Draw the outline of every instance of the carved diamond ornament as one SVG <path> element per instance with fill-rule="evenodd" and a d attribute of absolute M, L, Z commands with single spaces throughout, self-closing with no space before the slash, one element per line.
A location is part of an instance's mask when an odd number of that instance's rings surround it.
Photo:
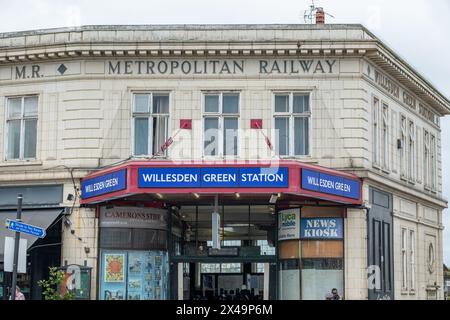
<path fill-rule="evenodd" d="M 58 67 L 57 71 L 62 75 L 64 74 L 67 69 L 67 67 L 63 64 L 62 64 Z"/>

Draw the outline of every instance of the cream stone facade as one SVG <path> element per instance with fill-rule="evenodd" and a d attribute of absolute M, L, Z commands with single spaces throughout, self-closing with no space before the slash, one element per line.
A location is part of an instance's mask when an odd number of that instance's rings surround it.
<path fill-rule="evenodd" d="M 344 260 L 345 299 L 369 299 L 368 274 L 368 217 L 372 206 L 370 198 L 372 187 L 388 193 L 392 196 L 392 292 L 391 299 L 443 299 L 443 274 L 442 210 L 448 205 L 442 194 L 441 132 L 438 119 L 450 113 L 450 102 L 412 68 L 361 25 L 188 25 L 184 26 L 89 26 L 77 28 L 41 30 L 0 34 L 0 187 L 54 184 L 63 184 L 62 207 L 69 207 L 71 227 L 62 226 L 61 262 L 92 266 L 91 299 L 97 298 L 99 255 L 99 226 L 95 208 L 80 205 L 80 180 L 90 173 L 130 160 L 151 158 L 134 155 L 133 95 L 140 92 L 168 93 L 170 97 L 168 135 L 173 137 L 173 143 L 159 160 L 204 160 L 203 123 L 204 94 L 210 92 L 239 92 L 238 139 L 237 155 L 230 159 L 251 160 L 269 160 L 288 159 L 353 173 L 363 179 L 363 207 L 347 209 L 345 221 Z M 264 134 L 276 145 L 274 114 L 274 94 L 299 92 L 310 93 L 309 153 L 299 156 L 279 156 L 267 147 Z M 27 160 L 8 159 L 7 103 L 10 97 L 38 95 L 36 156 Z M 402 142 L 401 118 L 415 127 L 411 159 L 412 176 L 408 176 L 407 139 Z M 435 148 L 433 166 L 424 159 L 424 132 L 434 137 Z M 182 119 L 192 120 L 192 130 L 179 130 Z M 262 130 L 251 129 L 250 119 L 262 119 Z M 406 234 L 406 262 L 402 260 L 402 229 Z M 374 124 L 374 98 L 380 104 L 376 128 Z M 386 128 L 383 132 L 383 105 L 387 108 Z M 231 157 L 211 157 L 227 161 Z M 428 180 L 433 167 L 433 180 Z M 76 195 L 74 200 L 68 200 L 71 194 Z"/>

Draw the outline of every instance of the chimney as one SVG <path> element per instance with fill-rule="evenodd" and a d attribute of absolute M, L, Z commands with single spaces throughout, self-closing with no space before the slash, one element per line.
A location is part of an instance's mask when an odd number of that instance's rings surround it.
<path fill-rule="evenodd" d="M 324 11 L 322 7 L 318 7 L 316 11 L 316 24 L 325 24 L 325 15 Z"/>

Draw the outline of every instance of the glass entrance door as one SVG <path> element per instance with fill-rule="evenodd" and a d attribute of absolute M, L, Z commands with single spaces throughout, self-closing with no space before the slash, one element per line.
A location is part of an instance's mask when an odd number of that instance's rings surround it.
<path fill-rule="evenodd" d="M 276 282 L 276 221 L 274 212 L 269 205 L 247 205 L 219 206 L 219 211 L 221 224 L 219 230 L 221 249 L 212 248 L 212 222 L 211 218 L 213 210 L 211 205 L 197 206 L 180 206 L 178 210 L 174 210 L 172 217 L 172 234 L 173 238 L 171 262 L 182 263 L 177 269 L 177 279 L 172 279 L 172 283 L 177 285 L 172 288 L 172 299 L 201 300 L 238 300 L 242 299 L 261 300 L 270 298 L 271 290 L 270 280 Z M 275 276 L 271 277 L 271 271 Z M 275 299 L 275 288 L 273 294 Z"/>

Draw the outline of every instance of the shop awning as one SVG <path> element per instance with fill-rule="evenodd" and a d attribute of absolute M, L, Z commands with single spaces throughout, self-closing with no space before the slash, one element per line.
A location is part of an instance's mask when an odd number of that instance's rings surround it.
<path fill-rule="evenodd" d="M 41 227 L 47 229 L 56 219 L 63 211 L 63 209 L 44 209 L 40 210 L 22 210 L 22 221 L 25 223 Z M 0 260 L 4 260 L 3 259 L 5 240 L 5 236 L 14 237 L 16 232 L 11 231 L 3 226 L 7 218 L 12 220 L 16 219 L 16 212 L 11 210 L 7 211 L 0 211 L 0 221 L 3 225 L 0 229 Z M 21 238 L 27 239 L 27 245 L 29 249 L 38 238 L 33 236 L 22 233 Z"/>
<path fill-rule="evenodd" d="M 112 200 L 146 194 L 198 194 L 202 195 L 219 194 L 225 195 L 238 193 L 247 194 L 266 194 L 282 193 L 305 198 L 322 200 L 351 205 L 362 205 L 362 179 L 352 174 L 324 167 L 291 160 L 280 160 L 277 161 L 132 161 L 113 167 L 98 171 L 85 177 L 82 181 L 82 204 L 94 204 Z"/>

